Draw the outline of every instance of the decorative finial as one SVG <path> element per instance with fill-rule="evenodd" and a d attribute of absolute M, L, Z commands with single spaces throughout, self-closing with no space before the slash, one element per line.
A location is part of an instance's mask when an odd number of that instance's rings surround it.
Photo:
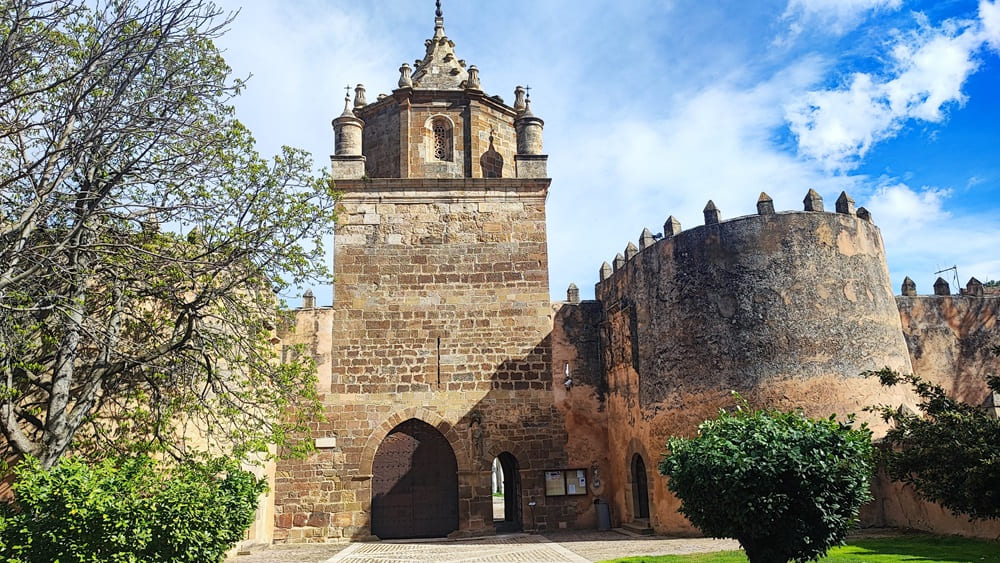
<path fill-rule="evenodd" d="M 526 93 L 526 99 L 529 100 L 530 100 L 530 91 L 531 89 L 530 85 L 526 85 L 525 87 Z"/>
<path fill-rule="evenodd" d="M 355 89 L 355 99 L 354 103 L 355 107 L 362 107 L 367 105 L 366 97 L 365 95 L 366 91 L 363 84 L 358 84 Z"/>
<path fill-rule="evenodd" d="M 513 105 L 513 109 L 519 113 L 524 111 L 526 107 L 525 99 L 525 95 L 526 91 L 522 86 L 517 86 L 515 89 L 515 100 Z"/>
<path fill-rule="evenodd" d="M 350 94 L 351 87 L 349 84 L 346 88 L 345 99 L 344 97 L 345 103 L 345 107 L 342 115 L 351 115 L 350 107 L 350 103 L 351 99 Z"/>
<path fill-rule="evenodd" d="M 435 16 L 439 18 L 443 17 L 443 13 L 440 0 L 437 0 L 436 5 L 436 9 Z"/>

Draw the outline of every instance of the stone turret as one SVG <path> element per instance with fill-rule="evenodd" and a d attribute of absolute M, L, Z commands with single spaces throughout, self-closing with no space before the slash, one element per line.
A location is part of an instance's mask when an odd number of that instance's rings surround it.
<path fill-rule="evenodd" d="M 983 297 L 985 294 L 984 285 L 977 278 L 973 277 L 968 281 L 966 288 L 960 292 L 968 296 Z"/>
<path fill-rule="evenodd" d="M 805 197 L 803 201 L 805 211 L 820 212 L 824 211 L 823 200 L 821 196 L 813 189 L 810 189 Z"/>
<path fill-rule="evenodd" d="M 524 98 L 524 110 L 520 112 L 515 122 L 515 126 L 517 137 L 517 154 L 515 158 L 518 178 L 538 178 L 547 176 L 547 155 L 543 155 L 543 148 L 542 133 L 545 122 L 532 114 L 530 107 L 530 98 Z M 519 85 L 515 91 L 515 96 L 518 97 L 518 90 L 524 91 Z"/>
<path fill-rule="evenodd" d="M 916 284 L 911 278 L 907 276 L 902 282 L 901 291 L 901 295 L 909 297 L 917 295 Z"/>
<path fill-rule="evenodd" d="M 855 215 L 855 200 L 846 194 L 846 192 L 842 192 L 836 202 L 836 213 Z"/>
<path fill-rule="evenodd" d="M 940 296 L 947 296 L 951 294 L 950 287 L 947 281 L 940 277 L 934 282 L 934 294 Z"/>
<path fill-rule="evenodd" d="M 718 224 L 721 219 L 721 213 L 712 200 L 709 200 L 703 211 L 706 225 Z"/>
<path fill-rule="evenodd" d="M 345 105 L 343 113 L 332 122 L 335 135 L 335 154 L 331 156 L 332 174 L 335 179 L 359 179 L 364 175 L 366 158 L 362 153 L 362 139 L 364 122 L 356 116 L 350 107 L 350 97 L 348 94 L 345 98 Z M 363 100 L 363 86 L 359 84 L 356 91 Z"/>
<path fill-rule="evenodd" d="M 666 221 L 664 225 L 664 237 L 670 237 L 678 234 L 682 231 L 681 224 L 673 215 L 670 215 Z"/>
<path fill-rule="evenodd" d="M 771 215 L 775 213 L 773 199 L 769 195 L 762 191 L 757 202 L 757 210 L 759 215 Z"/>
<path fill-rule="evenodd" d="M 571 304 L 579 304 L 580 302 L 579 289 L 575 283 L 571 283 L 567 290 L 567 302 Z"/>

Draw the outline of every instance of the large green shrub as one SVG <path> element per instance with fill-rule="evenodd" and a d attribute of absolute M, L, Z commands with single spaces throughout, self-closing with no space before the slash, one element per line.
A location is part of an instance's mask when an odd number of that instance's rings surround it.
<path fill-rule="evenodd" d="M 949 396 L 942 387 L 929 383 L 914 375 L 902 375 L 886 368 L 877 372 L 867 372 L 871 376 L 878 377 L 883 385 L 890 386 L 901 384 L 909 385 L 920 398 L 919 407 L 923 414 L 917 414 L 889 406 L 872 407 L 895 426 L 885 436 L 878 457 L 892 479 L 912 485 L 922 498 L 942 505 L 956 514 L 964 514 L 973 519 L 1000 519 L 1000 421 L 980 407 L 961 402 Z M 991 376 L 986 379 L 991 392 L 1000 394 L 1000 376 Z"/>
<path fill-rule="evenodd" d="M 832 546 L 839 545 L 856 519 L 860 506 L 870 498 L 869 480 L 873 472 L 871 433 L 864 425 L 855 428 L 834 418 L 815 420 L 796 412 L 753 410 L 743 407 L 702 423 L 696 438 L 671 438 L 659 467 L 661 473 L 670 477 L 669 488 L 681 501 L 680 511 L 696 526 L 709 536 L 737 538 L 752 563 L 769 562 L 806 561 L 823 555 Z"/>
<path fill-rule="evenodd" d="M 63 563 L 92 563 L 219 562 L 230 547 L 243 538 L 246 529 L 252 522 L 259 494 L 265 490 L 265 484 L 230 460 L 213 460 L 205 463 L 186 461 L 168 467 L 158 466 L 146 457 L 108 460 L 92 465 L 76 458 L 63 458 L 48 472 L 33 457 L 23 460 L 15 470 L 15 503 L 0 510 L 0 560 L 22 563 L 58 562 Z"/>

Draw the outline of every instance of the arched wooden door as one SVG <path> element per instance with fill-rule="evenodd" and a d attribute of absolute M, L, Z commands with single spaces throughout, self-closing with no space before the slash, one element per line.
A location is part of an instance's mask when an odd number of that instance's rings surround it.
<path fill-rule="evenodd" d="M 400 538 L 443 537 L 458 529 L 458 490 L 457 463 L 453 450 L 444 436 L 431 425 L 411 418 L 393 429 L 378 448 L 373 463 L 372 517 L 371 527 L 372 533 L 382 539 Z"/>
<path fill-rule="evenodd" d="M 634 454 L 632 464 L 633 499 L 634 513 L 633 518 L 649 518 L 648 486 L 646 468 L 643 459 L 639 454 Z"/>

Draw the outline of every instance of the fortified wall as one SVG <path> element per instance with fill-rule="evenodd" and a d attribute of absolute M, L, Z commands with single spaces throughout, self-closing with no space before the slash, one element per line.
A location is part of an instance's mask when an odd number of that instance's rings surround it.
<path fill-rule="evenodd" d="M 660 533 L 696 533 L 677 511 L 679 505 L 654 467 L 671 435 L 693 435 L 699 422 L 734 404 L 733 390 L 756 405 L 803 410 L 813 417 L 855 414 L 881 434 L 886 424 L 862 408 L 881 403 L 915 409 L 917 400 L 906 388 L 887 389 L 860 373 L 887 367 L 904 373 L 915 372 L 977 405 L 987 398 L 983 375 L 1000 372 L 1000 360 L 991 355 L 988 344 L 995 339 L 1000 297 L 986 295 L 976 279 L 957 296 L 940 279 L 934 296 L 917 296 L 911 282 L 904 283 L 903 296 L 893 297 L 881 237 L 868 212 L 842 193 L 833 212 L 825 212 L 820 196 L 810 189 L 801 212 L 775 212 L 771 198 L 761 193 L 757 214 L 723 221 L 712 201 L 705 207 L 705 224 L 685 231 L 672 216 L 658 235 L 644 229 L 638 240 L 601 268 L 594 303 L 573 301 L 574 286 L 555 319 L 553 363 L 570 363 L 574 394 L 594 398 L 592 407 L 605 415 L 594 423 L 606 425 L 612 509 L 624 523 L 649 518 L 650 527 Z M 884 494 L 864 514 L 867 523 L 978 532 L 937 515 L 941 507 L 919 506 L 912 493 L 883 482 L 878 489 Z M 596 337 L 600 341 L 596 355 L 589 343 Z M 641 499 L 640 485 L 646 485 L 649 499 Z"/>
<path fill-rule="evenodd" d="M 565 303 L 550 304 L 545 208 L 550 182 L 542 149 L 542 120 L 532 115 L 526 88 L 516 87 L 512 105 L 483 91 L 477 68 L 456 57 L 438 2 L 433 35 L 416 66 L 402 65 L 396 89 L 370 103 L 361 84 L 336 120 L 332 173 L 343 193 L 335 243 L 333 306 L 320 308 L 308 294 L 294 324 L 280 333 L 283 359 L 304 351 L 316 361 L 324 418 L 310 430 L 317 451 L 304 460 L 279 460 L 274 474 L 274 541 L 335 541 L 360 539 L 489 535 L 500 532 L 626 526 L 643 533 L 695 534 L 655 468 L 669 436 L 695 434 L 698 423 L 735 404 L 734 390 L 754 405 L 803 410 L 811 416 L 858 414 L 881 433 L 884 423 L 861 409 L 878 403 L 915 409 L 916 399 L 905 389 L 886 389 L 860 373 L 885 367 L 923 375 L 970 401 L 990 400 L 980 376 L 1000 370 L 987 348 L 995 336 L 1000 300 L 975 282 L 955 297 L 940 279 L 933 296 L 918 296 L 909 281 L 894 298 L 881 237 L 868 212 L 843 193 L 828 213 L 819 194 L 809 189 L 802 211 L 776 212 L 771 198 L 761 193 L 755 215 L 724 220 L 712 201 L 704 208 L 705 224 L 686 230 L 671 216 L 657 235 L 647 229 L 599 272 L 594 301 L 580 301 L 578 288 L 570 286 Z M 952 530 L 904 490 L 883 482 L 879 499 L 864 515 L 869 523 Z M 492 496 L 502 484 L 503 501 Z"/>

